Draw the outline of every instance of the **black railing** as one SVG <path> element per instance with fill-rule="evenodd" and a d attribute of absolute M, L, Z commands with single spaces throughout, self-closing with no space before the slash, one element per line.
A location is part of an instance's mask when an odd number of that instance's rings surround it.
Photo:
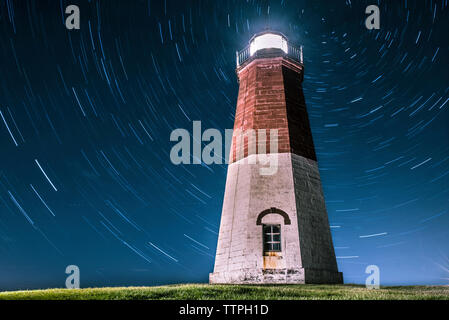
<path fill-rule="evenodd" d="M 303 48 L 302 46 L 298 47 L 296 47 L 288 43 L 287 48 L 287 53 L 284 53 L 284 55 L 302 64 L 303 64 Z M 246 61 L 252 57 L 250 53 L 250 45 L 246 46 L 243 50 L 239 51 L 236 52 L 236 62 L 238 68 L 241 65 Z M 256 53 L 253 54 L 256 55 Z"/>

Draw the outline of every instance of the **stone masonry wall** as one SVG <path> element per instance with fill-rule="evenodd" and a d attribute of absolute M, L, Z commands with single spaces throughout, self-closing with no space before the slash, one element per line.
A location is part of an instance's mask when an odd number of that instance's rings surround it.
<path fill-rule="evenodd" d="M 259 163 L 251 164 L 256 155 L 252 155 L 235 163 L 229 164 L 226 186 L 214 271 L 211 277 L 211 282 L 218 279 L 232 279 L 232 283 L 257 283 L 266 278 L 276 279 L 287 275 L 292 279 L 296 277 L 296 284 L 304 273 L 299 271 L 301 264 L 296 208 L 291 157 L 289 153 L 282 154 L 270 154 L 269 157 L 277 157 L 278 165 L 277 173 L 269 176 L 260 175 L 260 168 L 265 165 Z M 286 225 L 282 216 L 275 214 L 269 214 L 263 217 L 262 223 L 275 223 L 281 225 L 281 240 L 282 252 L 278 259 L 269 269 L 278 269 L 269 271 L 264 266 L 262 225 L 257 225 L 257 219 L 260 213 L 273 207 L 277 208 L 288 214 L 290 224 Z"/>
<path fill-rule="evenodd" d="M 327 213 L 325 204 L 317 162 L 292 153 L 292 161 L 295 197 L 298 216 L 299 234 L 301 249 L 302 266 L 306 269 L 319 269 L 337 272 L 337 266 Z"/>
<path fill-rule="evenodd" d="M 261 164 L 249 162 L 257 155 L 253 155 L 229 165 L 214 271 L 210 277 L 210 283 L 342 283 L 341 273 L 338 273 L 326 211 L 316 162 L 293 154 L 284 153 L 282 154 L 270 154 L 269 157 L 278 157 L 279 168 L 275 175 L 265 176 L 258 174 Z M 262 223 L 275 223 L 281 225 L 281 247 L 280 259 L 267 267 L 263 253 L 262 225 L 257 225 L 257 219 L 260 213 L 272 207 L 278 208 L 288 214 L 291 221 L 287 226 L 281 215 L 269 214 L 263 217 Z"/>

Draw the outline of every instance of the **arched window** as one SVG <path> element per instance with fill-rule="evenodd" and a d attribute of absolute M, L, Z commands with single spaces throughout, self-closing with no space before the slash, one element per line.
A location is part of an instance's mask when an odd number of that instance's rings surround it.
<path fill-rule="evenodd" d="M 275 252 L 282 252 L 281 237 L 281 229 L 282 231 L 281 223 L 283 222 L 284 225 L 290 225 L 291 223 L 290 219 L 287 213 L 279 209 L 272 207 L 272 208 L 265 210 L 258 215 L 257 219 L 256 224 L 262 226 L 263 238 L 263 251 L 264 255 L 270 255 Z M 268 216 L 263 222 L 263 218 L 268 215 L 274 215 L 278 215 L 281 217 L 272 216 Z"/>
<path fill-rule="evenodd" d="M 281 227 L 278 223 L 277 225 L 273 224 L 263 224 L 263 249 L 264 253 L 275 252 L 281 252 Z"/>

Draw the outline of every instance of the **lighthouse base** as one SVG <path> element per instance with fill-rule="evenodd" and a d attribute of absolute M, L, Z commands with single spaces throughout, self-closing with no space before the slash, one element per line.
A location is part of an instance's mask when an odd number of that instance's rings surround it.
<path fill-rule="evenodd" d="M 209 283 L 212 284 L 343 284 L 343 276 L 341 272 L 330 271 L 326 270 L 297 268 L 296 269 L 247 269 L 231 272 L 218 272 L 210 273 L 209 278 Z"/>

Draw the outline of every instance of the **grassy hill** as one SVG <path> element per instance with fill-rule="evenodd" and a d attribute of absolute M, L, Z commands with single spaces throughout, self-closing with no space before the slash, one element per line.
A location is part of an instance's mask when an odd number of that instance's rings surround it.
<path fill-rule="evenodd" d="M 412 286 L 382 287 L 377 290 L 370 290 L 358 285 L 235 285 L 182 284 L 184 285 L 172 285 L 153 287 L 121 287 L 74 289 L 55 289 L 20 291 L 0 292 L 0 300 L 32 299 L 43 300 L 140 300 L 144 299 L 157 300 L 167 299 L 172 300 L 208 300 L 213 299 L 234 300 L 277 300 L 281 299 L 290 300 L 300 299 L 305 300 L 347 300 L 431 300 L 435 299 L 442 300 L 449 300 L 449 286 Z"/>

